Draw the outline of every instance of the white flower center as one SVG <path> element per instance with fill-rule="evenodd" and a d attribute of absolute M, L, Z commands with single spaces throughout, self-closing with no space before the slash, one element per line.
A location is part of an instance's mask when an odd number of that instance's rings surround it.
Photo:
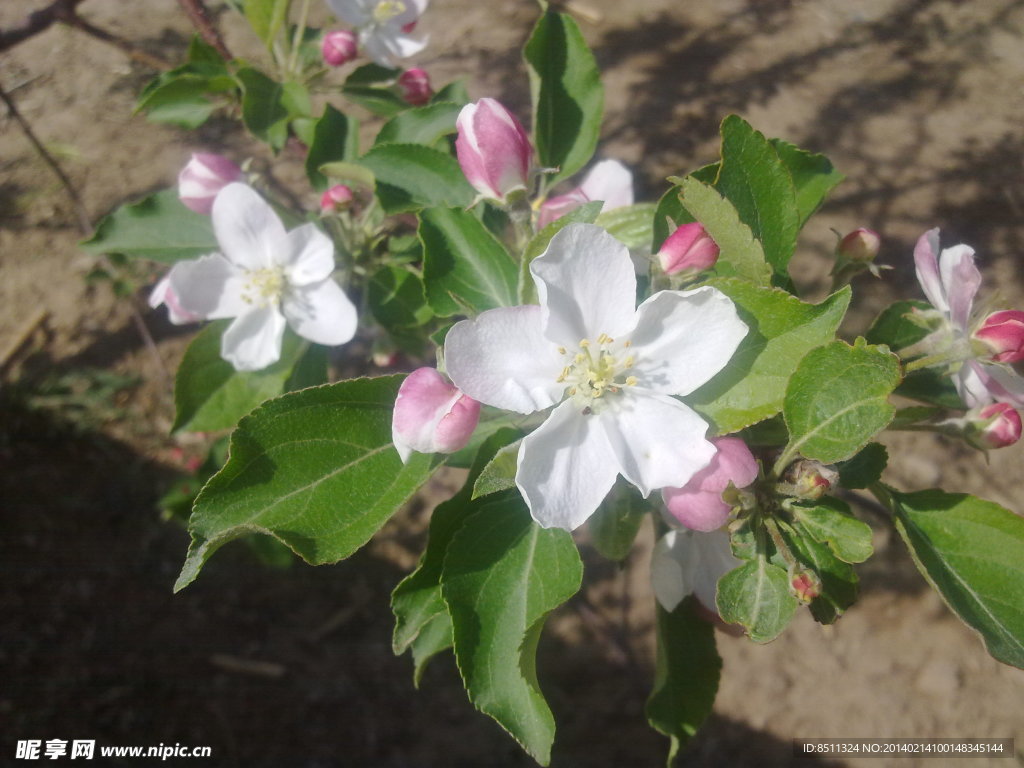
<path fill-rule="evenodd" d="M 603 333 L 594 342 L 584 338 L 578 343 L 579 351 L 572 355 L 570 363 L 563 369 L 556 381 L 568 385 L 568 395 L 585 408 L 593 410 L 606 394 L 618 394 L 623 387 L 635 386 L 638 382 L 635 376 L 626 373 L 635 366 L 636 359 L 630 348 L 631 342 L 616 343 L 614 339 Z M 558 353 L 569 356 L 570 351 L 560 347 Z"/>
<path fill-rule="evenodd" d="M 279 267 L 272 267 L 246 271 L 246 283 L 243 285 L 241 299 L 247 303 L 262 307 L 277 303 L 286 286 L 286 280 L 283 270 Z"/>
<path fill-rule="evenodd" d="M 381 0 L 375 7 L 373 13 L 374 20 L 378 23 L 383 24 L 401 14 L 406 10 L 406 4 L 400 0 Z"/>

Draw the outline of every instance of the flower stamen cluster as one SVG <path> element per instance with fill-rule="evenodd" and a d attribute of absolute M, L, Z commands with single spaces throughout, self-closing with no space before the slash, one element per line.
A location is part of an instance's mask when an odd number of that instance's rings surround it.
<path fill-rule="evenodd" d="M 574 354 L 571 363 L 565 366 L 555 382 L 568 384 L 568 395 L 581 405 L 593 407 L 596 400 L 602 397 L 605 392 L 618 393 L 622 387 L 637 386 L 637 376 L 624 374 L 636 366 L 636 356 L 629 351 L 633 343 L 629 340 L 622 342 L 617 350 L 613 338 L 602 332 L 594 344 L 588 339 L 580 339 L 579 351 Z M 558 353 L 564 356 L 570 353 L 563 347 L 558 347 Z"/>

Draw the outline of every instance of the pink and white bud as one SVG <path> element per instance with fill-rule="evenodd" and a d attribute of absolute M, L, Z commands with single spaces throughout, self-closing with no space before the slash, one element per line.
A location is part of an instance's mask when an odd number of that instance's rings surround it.
<path fill-rule="evenodd" d="M 739 438 L 725 437 L 711 440 L 718 450 L 707 467 L 695 474 L 683 488 L 664 488 L 661 494 L 669 512 L 679 523 L 692 530 L 707 532 L 715 530 L 725 524 L 733 507 L 723 499 L 723 492 L 731 485 L 739 489 L 747 487 L 755 481 L 758 475 L 758 464 L 745 443 Z"/>
<path fill-rule="evenodd" d="M 320 201 L 321 213 L 327 213 L 347 208 L 353 203 L 354 195 L 350 187 L 342 184 L 338 184 L 331 187 L 322 194 Z"/>
<path fill-rule="evenodd" d="M 873 262 L 879 253 L 881 241 L 880 237 L 875 231 L 865 228 L 857 228 L 842 238 L 837 246 L 836 254 L 847 261 L 862 264 L 867 264 Z"/>
<path fill-rule="evenodd" d="M 325 63 L 332 67 L 339 67 L 356 58 L 358 49 L 357 37 L 353 32 L 346 30 L 337 30 L 325 34 L 322 40 L 321 51 Z"/>
<path fill-rule="evenodd" d="M 436 369 L 425 367 L 413 371 L 402 383 L 394 406 L 392 432 L 394 444 L 404 464 L 413 451 L 424 453 L 452 453 L 461 449 L 467 444 L 479 420 L 480 403 L 464 394 Z"/>
<path fill-rule="evenodd" d="M 657 255 L 664 273 L 671 275 L 684 273 L 688 275 L 696 274 L 714 266 L 719 256 L 719 248 L 700 223 L 695 222 L 681 225 L 666 239 Z"/>
<path fill-rule="evenodd" d="M 230 183 L 242 180 L 244 175 L 241 169 L 234 163 L 223 156 L 207 153 L 193 153 L 190 160 L 178 175 L 178 189 L 179 197 L 184 205 L 195 212 L 206 215 L 211 213 L 213 202 L 218 192 Z"/>
<path fill-rule="evenodd" d="M 511 192 L 527 189 L 530 165 L 533 149 L 525 130 L 518 120 L 495 99 L 485 98 L 462 108 L 457 121 L 456 155 L 465 177 L 481 196 L 503 202 Z"/>
<path fill-rule="evenodd" d="M 980 340 L 993 351 L 992 360 L 1003 363 L 1012 363 L 1024 360 L 1024 312 L 1016 310 L 1006 310 L 993 313 L 988 316 L 981 327 L 974 333 L 974 337 Z"/>
<path fill-rule="evenodd" d="M 398 77 L 397 84 L 406 102 L 415 106 L 421 106 L 427 104 L 433 96 L 433 92 L 427 72 L 420 68 L 413 68 L 405 71 Z"/>
<path fill-rule="evenodd" d="M 814 460 L 800 459 L 789 466 L 786 470 L 783 477 L 784 482 L 778 485 L 779 490 L 787 495 L 807 500 L 815 500 L 820 498 L 832 488 L 839 481 L 839 473 L 833 468 Z"/>
<path fill-rule="evenodd" d="M 983 407 L 967 427 L 966 436 L 969 443 L 983 450 L 1007 447 L 1018 442 L 1022 433 L 1022 420 L 1020 414 L 1009 403 L 997 402 Z"/>
<path fill-rule="evenodd" d="M 199 321 L 205 319 L 203 316 L 194 314 L 182 307 L 171 285 L 169 273 L 155 285 L 149 296 L 149 304 L 151 308 L 155 309 L 162 305 L 167 306 L 170 321 L 176 325 Z"/>
<path fill-rule="evenodd" d="M 804 603 L 810 603 L 822 593 L 822 583 L 817 574 L 812 571 L 804 569 L 791 568 L 789 573 L 790 587 L 792 594 Z"/>

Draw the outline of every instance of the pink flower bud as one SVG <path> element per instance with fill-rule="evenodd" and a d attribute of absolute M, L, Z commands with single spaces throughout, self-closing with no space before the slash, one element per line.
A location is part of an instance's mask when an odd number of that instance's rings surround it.
<path fill-rule="evenodd" d="M 354 59 L 357 54 L 357 37 L 353 32 L 345 30 L 338 30 L 327 33 L 323 38 L 321 48 L 323 59 L 330 67 L 339 67 Z"/>
<path fill-rule="evenodd" d="M 1022 432 L 1022 422 L 1020 414 L 1009 404 L 1004 402 L 997 402 L 986 406 L 980 410 L 976 419 L 972 421 L 967 433 L 967 440 L 973 445 L 983 450 L 1001 448 L 1015 444 L 1020 439 Z"/>
<path fill-rule="evenodd" d="M 467 104 L 461 111 L 457 120 L 456 154 L 463 172 L 470 184 L 484 197 L 504 202 L 507 195 L 516 190 L 526 190 L 533 148 L 521 123 L 495 99 L 484 98 L 475 103 Z"/>
<path fill-rule="evenodd" d="M 223 156 L 206 153 L 193 153 L 190 160 L 178 175 L 178 190 L 180 199 L 185 206 L 198 213 L 210 215 L 214 199 L 221 189 L 231 183 L 243 179 L 243 173 L 239 167 Z"/>
<path fill-rule="evenodd" d="M 717 261 L 719 254 L 719 248 L 700 223 L 695 222 L 681 225 L 666 240 L 657 254 L 663 270 L 668 275 L 683 273 L 695 274 L 713 267 Z"/>
<path fill-rule="evenodd" d="M 822 584 L 820 579 L 813 571 L 793 568 L 791 568 L 790 577 L 790 588 L 793 594 L 801 601 L 805 603 L 809 603 L 821 594 L 822 588 Z"/>
<path fill-rule="evenodd" d="M 430 84 L 429 77 L 426 71 L 420 68 L 413 68 L 403 72 L 398 78 L 397 83 L 405 101 L 415 106 L 421 106 L 427 104 L 433 95 L 433 91 Z"/>
<path fill-rule="evenodd" d="M 539 207 L 537 229 L 542 229 L 552 222 L 573 211 L 590 200 L 581 188 L 577 188 L 566 194 L 549 198 Z"/>
<path fill-rule="evenodd" d="M 400 387 L 394 408 L 392 429 L 393 441 L 404 464 L 413 451 L 425 453 L 453 453 L 466 445 L 478 422 L 481 403 L 465 395 L 445 377 L 433 368 L 424 367 L 416 370 L 407 377 Z"/>
<path fill-rule="evenodd" d="M 974 333 L 974 337 L 985 343 L 994 353 L 991 359 L 997 362 L 1012 363 L 1024 360 L 1024 312 L 1015 310 L 1006 310 L 993 313 L 988 316 L 981 327 Z"/>
<path fill-rule="evenodd" d="M 322 194 L 320 201 L 321 212 L 326 213 L 346 208 L 350 206 L 354 198 L 351 188 L 343 184 L 339 184 L 331 187 Z"/>
<path fill-rule="evenodd" d="M 881 240 L 879 236 L 875 231 L 865 228 L 857 228 L 841 239 L 837 247 L 837 254 L 848 261 L 864 264 L 873 262 L 879 252 Z"/>
<path fill-rule="evenodd" d="M 758 465 L 746 444 L 741 439 L 729 437 L 712 440 L 718 450 L 708 466 L 694 475 L 683 488 L 663 488 L 662 495 L 669 512 L 683 525 L 692 530 L 707 532 L 720 528 L 728 518 L 733 506 L 723 500 L 722 494 L 731 484 L 737 488 L 743 488 L 753 483 L 758 475 Z"/>
<path fill-rule="evenodd" d="M 813 460 L 800 459 L 789 466 L 786 470 L 782 479 L 786 482 L 778 484 L 779 489 L 788 495 L 803 499 L 812 500 L 819 499 L 837 483 L 839 476 L 837 470 Z"/>

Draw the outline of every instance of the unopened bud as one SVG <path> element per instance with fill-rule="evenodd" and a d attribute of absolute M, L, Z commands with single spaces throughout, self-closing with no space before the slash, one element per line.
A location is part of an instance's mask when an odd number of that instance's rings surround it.
<path fill-rule="evenodd" d="M 425 453 L 452 453 L 461 449 L 467 444 L 479 420 L 480 403 L 464 394 L 435 369 L 424 367 L 409 374 L 400 387 L 394 408 L 392 429 L 393 441 L 404 464 L 413 451 Z"/>
<path fill-rule="evenodd" d="M 728 519 L 734 505 L 722 497 L 729 487 L 744 488 L 752 484 L 758 477 L 758 464 L 745 443 L 740 438 L 726 437 L 712 440 L 717 452 L 707 467 L 694 475 L 686 485 L 680 488 L 665 488 L 662 492 L 663 499 L 670 514 L 682 525 L 692 530 L 707 532 L 720 528 Z"/>
<path fill-rule="evenodd" d="M 331 67 L 339 67 L 356 58 L 358 49 L 356 36 L 353 32 L 346 30 L 328 32 L 322 39 L 321 50 L 324 61 Z"/>
<path fill-rule="evenodd" d="M 433 96 L 433 92 L 427 72 L 420 68 L 413 68 L 405 71 L 399 76 L 397 83 L 403 97 L 406 102 L 415 106 L 421 106 L 427 104 Z"/>
<path fill-rule="evenodd" d="M 986 406 L 980 410 L 975 418 L 969 420 L 965 430 L 965 437 L 970 444 L 982 450 L 1007 447 L 1018 442 L 1022 433 L 1022 422 L 1020 414 L 1009 403 L 997 402 Z"/>
<path fill-rule="evenodd" d="M 1024 312 L 1015 310 L 1006 310 L 993 313 L 988 316 L 980 328 L 974 333 L 974 337 L 984 343 L 993 353 L 991 359 L 997 362 L 1012 363 L 1024 360 Z"/>
<path fill-rule="evenodd" d="M 190 160 L 178 175 L 178 189 L 179 197 L 184 205 L 195 212 L 207 215 L 211 213 L 213 202 L 218 192 L 230 183 L 242 180 L 244 175 L 241 169 L 229 159 L 219 155 L 208 153 L 193 153 Z"/>
<path fill-rule="evenodd" d="M 865 228 L 857 228 L 842 238 L 837 246 L 836 253 L 840 258 L 850 262 L 865 264 L 873 262 L 879 253 L 881 241 L 879 236 L 875 231 Z"/>
<path fill-rule="evenodd" d="M 663 271 L 670 275 L 684 273 L 688 275 L 699 273 L 714 266 L 719 256 L 719 248 L 700 223 L 695 222 L 681 225 L 666 239 L 657 255 Z"/>
<path fill-rule="evenodd" d="M 838 472 L 830 467 L 813 460 L 801 459 L 790 465 L 784 474 L 780 490 L 790 496 L 808 500 L 815 500 L 820 498 L 831 489 L 838 480 Z"/>
<path fill-rule="evenodd" d="M 456 155 L 463 173 L 472 186 L 484 197 L 504 202 L 509 194 L 515 191 L 526 191 L 533 148 L 521 123 L 495 99 L 483 98 L 462 108 L 457 120 Z"/>
<path fill-rule="evenodd" d="M 815 572 L 797 567 L 791 567 L 789 575 L 791 593 L 804 603 L 810 603 L 821 594 L 822 588 L 821 580 Z"/>
<path fill-rule="evenodd" d="M 354 198 L 351 188 L 346 185 L 339 184 L 331 187 L 324 192 L 321 197 L 320 202 L 321 212 L 326 213 L 344 209 L 350 206 Z"/>

